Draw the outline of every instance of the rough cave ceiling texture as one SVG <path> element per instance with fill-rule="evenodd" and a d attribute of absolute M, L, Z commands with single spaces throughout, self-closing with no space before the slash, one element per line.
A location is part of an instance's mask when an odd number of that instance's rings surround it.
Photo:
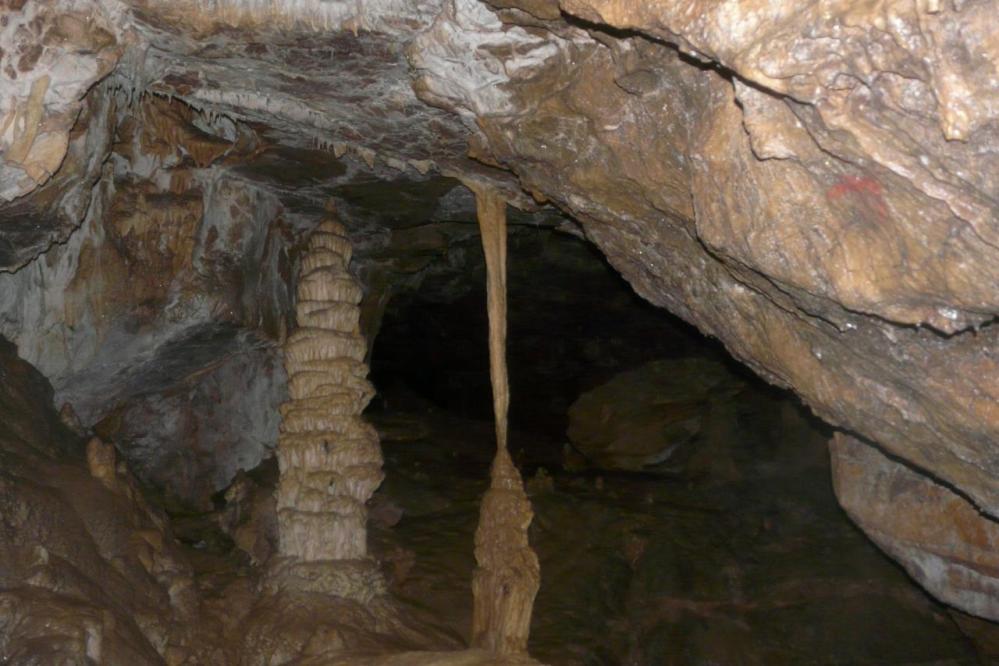
<path fill-rule="evenodd" d="M 258 341 L 234 346 L 258 368 L 274 368 L 273 343 L 288 332 L 294 264 L 327 196 L 340 199 L 358 249 L 357 270 L 369 287 L 369 334 L 387 286 L 414 279 L 447 252 L 448 237 L 469 232 L 470 201 L 446 176 L 492 180 L 533 223 L 560 223 L 554 209 L 569 214 L 642 296 L 693 323 L 770 381 L 795 390 L 822 418 L 868 442 L 844 437 L 833 447 L 840 497 L 855 520 L 937 597 L 971 612 L 999 620 L 999 596 L 992 541 L 999 512 L 999 326 L 999 45 L 994 0 L 726 0 L 461 0 L 326 2 L 315 0 L 172 2 L 153 0 L 3 0 L 0 5 L 0 267 L 0 329 L 54 382 L 58 399 L 72 402 L 84 421 L 116 428 L 114 414 L 142 409 L 150 393 L 190 380 L 190 370 L 167 363 L 207 344 L 215 374 L 235 334 Z M 285 388 L 280 372 L 261 371 L 247 400 L 281 402 Z M 179 495 L 221 483 L 189 477 Z M 936 533 L 920 528 L 929 519 L 956 526 Z M 242 463 L 260 460 L 263 442 Z"/>

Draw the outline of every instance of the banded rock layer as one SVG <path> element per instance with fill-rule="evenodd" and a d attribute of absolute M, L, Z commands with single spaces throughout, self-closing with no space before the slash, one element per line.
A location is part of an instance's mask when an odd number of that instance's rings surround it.
<path fill-rule="evenodd" d="M 289 379 L 290 400 L 281 406 L 282 423 L 277 454 L 281 473 L 277 499 L 281 555 L 304 561 L 358 560 L 366 557 L 366 502 L 383 479 L 381 453 L 376 431 L 360 417 L 374 393 L 365 363 L 366 343 L 359 330 L 361 287 L 348 271 L 352 247 L 341 224 L 329 218 L 311 235 L 308 251 L 302 262 L 296 313 L 299 327 L 288 339 L 285 351 L 285 365 Z"/>

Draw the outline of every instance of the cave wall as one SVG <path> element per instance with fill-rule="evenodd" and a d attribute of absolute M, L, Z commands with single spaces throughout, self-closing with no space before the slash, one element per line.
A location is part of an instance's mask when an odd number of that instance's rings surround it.
<path fill-rule="evenodd" d="M 999 51 L 985 17 L 989 2 L 944 6 L 885 2 L 857 7 L 852 3 L 667 3 L 525 3 L 490 20 L 480 3 L 454 1 L 411 51 L 423 100 L 475 116 L 481 132 L 476 153 L 517 173 L 526 188 L 568 210 L 640 294 L 697 325 L 771 382 L 795 389 L 824 420 L 865 436 L 913 467 L 955 486 L 992 517 L 999 509 L 996 489 L 999 367 L 996 363 L 996 161 L 995 86 L 981 72 L 995 72 Z M 553 18 L 557 9 L 580 18 L 574 27 L 553 23 L 548 55 L 526 78 L 510 77 L 501 105 L 480 94 L 479 81 L 457 81 L 434 60 L 460 53 L 483 64 L 521 56 L 446 37 L 462 25 L 489 25 L 496 37 L 516 31 L 504 22 L 530 24 Z M 905 562 L 924 545 L 918 542 L 907 552 L 888 550 Z"/>
<path fill-rule="evenodd" d="M 10 272 L 0 273 L 0 326 L 87 417 L 102 413 L 162 342 L 205 323 L 223 321 L 280 339 L 289 308 L 288 250 L 318 204 L 356 171 L 338 165 L 341 157 L 380 177 L 415 181 L 435 172 L 490 182 L 525 210 L 548 204 L 568 213 L 642 296 L 696 325 L 770 382 L 793 389 L 825 420 L 882 448 L 917 475 L 934 478 L 962 492 L 985 530 L 999 513 L 997 313 L 999 309 L 999 85 L 999 47 L 990 0 L 759 2 L 599 0 L 442 0 L 438 2 L 190 2 L 62 0 L 55 4 L 7 0 L 0 28 L 0 140 L 3 144 L 0 264 Z M 994 619 L 993 611 L 929 585 L 942 598 Z M 886 549 L 906 564 L 931 545 L 918 539 L 909 549 Z M 282 146 L 281 160 L 260 161 L 265 146 Z M 851 511 L 868 530 L 874 518 Z M 371 223 L 391 225 L 391 213 Z"/>
<path fill-rule="evenodd" d="M 204 505 L 210 494 L 226 486 L 238 469 L 251 469 L 273 448 L 277 435 L 277 406 L 287 393 L 277 344 L 288 331 L 291 302 L 289 275 L 293 267 L 297 229 L 307 224 L 286 212 L 275 195 L 231 174 L 221 163 L 237 154 L 244 158 L 251 140 L 224 118 L 209 118 L 180 103 L 152 96 L 135 103 L 109 96 L 103 102 L 114 108 L 114 146 L 78 231 L 15 273 L 0 273 L 0 332 L 16 343 L 21 356 L 41 369 L 54 385 L 57 405 L 69 404 L 84 426 L 97 426 L 104 436 L 121 443 L 140 477 L 185 502 Z"/>
<path fill-rule="evenodd" d="M 780 90 L 761 92 L 737 70 L 694 66 L 683 52 L 638 36 L 589 42 L 574 34 L 528 81 L 512 81 L 506 88 L 518 113 L 474 108 L 483 102 L 450 96 L 439 73 L 430 70 L 420 79 L 430 101 L 476 111 L 485 136 L 484 153 L 520 174 L 525 186 L 552 198 L 582 222 L 587 233 L 644 297 L 677 313 L 723 341 L 732 353 L 773 381 L 794 388 L 828 421 L 864 434 L 902 457 L 967 490 L 986 510 L 999 511 L 989 444 L 997 437 L 995 329 L 987 325 L 996 310 L 994 216 L 986 195 L 996 192 L 994 155 L 977 147 L 994 139 L 983 124 L 975 141 L 948 143 L 940 133 L 941 114 L 924 82 L 907 92 L 928 108 L 922 116 L 898 107 L 899 100 L 865 101 L 890 77 L 876 74 L 909 52 L 879 54 L 886 61 L 843 95 L 841 116 L 858 107 L 853 132 L 824 120 L 825 100 L 819 88 L 810 106 Z M 787 12 L 789 37 L 774 29 L 773 43 L 755 53 L 811 53 L 822 30 L 842 30 L 858 19 L 845 9 L 814 26 L 816 37 L 799 31 L 809 12 Z M 938 177 L 953 180 L 956 198 L 980 201 L 976 212 L 924 191 L 925 168 L 908 171 L 880 153 L 862 150 L 865 143 L 894 154 L 938 155 Z M 892 14 L 915 31 L 922 21 L 981 21 L 970 7 L 956 16 L 906 12 L 900 3 Z M 755 33 L 737 21 L 760 20 L 747 9 L 716 19 L 734 35 Z M 428 64 L 420 49 L 443 49 L 431 31 L 413 53 L 417 68 Z M 867 124 L 906 128 L 901 138 L 863 131 Z M 816 68 L 824 61 L 789 55 L 783 66 Z M 858 30 L 848 43 L 868 52 L 870 36 Z M 964 181 L 945 167 L 962 170 L 978 161 L 974 179 Z M 455 3 L 459 24 L 464 12 L 484 12 L 477 3 Z M 925 134 L 927 145 L 913 146 L 902 142 L 915 133 Z M 756 123 L 769 114 L 787 124 Z M 850 74 L 851 62 L 827 64 Z M 768 136 L 783 147 L 759 148 Z M 781 60 L 768 69 L 776 79 Z M 946 153 L 967 153 L 945 162 Z M 627 2 L 614 10 L 628 15 Z"/>
<path fill-rule="evenodd" d="M 994 576 L 999 527 L 994 521 L 983 521 L 975 506 L 957 491 L 919 473 L 855 438 L 839 433 L 831 443 L 834 482 L 837 495 L 846 511 L 879 546 L 902 564 L 913 578 L 940 599 L 982 617 L 994 618 L 998 616 L 996 580 Z"/>
<path fill-rule="evenodd" d="M 0 242 L 0 266 L 7 269 L 20 267 L 55 242 L 62 242 L 78 226 L 90 203 L 90 189 L 100 176 L 102 164 L 110 149 L 112 122 L 106 97 L 85 95 L 89 89 L 111 72 L 122 56 L 124 38 L 119 27 L 125 24 L 119 7 L 107 10 L 91 0 L 61 4 L 9 1 L 0 5 L 4 15 L 0 19 L 0 149 L 0 199 L 3 203 L 4 235 Z"/>
<path fill-rule="evenodd" d="M 37 370 L 16 356 L 14 346 L 0 337 L 0 453 L 4 462 L 0 478 L 0 508 L 4 517 L 0 531 L 0 652 L 13 663 L 103 663 L 164 664 L 164 654 L 176 663 L 222 663 L 222 654 L 212 634 L 218 627 L 207 621 L 195 621 L 200 611 L 191 565 L 173 540 L 165 515 L 146 504 L 131 475 L 117 463 L 113 448 L 95 438 L 88 443 L 65 426 L 52 406 L 52 388 Z"/>

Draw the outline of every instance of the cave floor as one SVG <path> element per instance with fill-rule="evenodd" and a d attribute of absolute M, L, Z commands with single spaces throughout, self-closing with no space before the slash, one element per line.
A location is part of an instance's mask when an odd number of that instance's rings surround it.
<path fill-rule="evenodd" d="M 564 468 L 562 443 L 514 429 L 510 447 L 525 477 L 536 513 L 530 536 L 541 562 L 542 584 L 533 613 L 531 655 L 551 666 L 710 664 L 998 664 L 996 627 L 950 610 L 932 600 L 871 544 L 838 507 L 831 486 L 825 431 L 782 394 L 749 393 L 737 441 L 711 445 L 707 458 L 695 455 L 650 474 Z M 492 423 L 459 417 L 410 394 L 389 397 L 368 416 L 382 435 L 386 480 L 371 502 L 370 548 L 382 565 L 391 592 L 412 619 L 434 630 L 454 647 L 467 643 L 470 622 L 474 532 L 494 445 Z M 215 514 L 173 515 L 172 528 L 186 545 L 204 600 L 224 619 L 241 598 L 250 607 L 257 570 L 219 529 Z M 253 474 L 265 486 L 276 482 L 276 470 L 267 465 Z M 449 653 L 456 659 L 475 659 L 474 653 Z M 234 615 L 227 633 L 239 626 Z"/>
<path fill-rule="evenodd" d="M 695 475 L 688 469 L 649 474 L 561 471 L 552 444 L 514 431 L 510 444 L 525 476 L 536 512 L 530 536 L 542 564 L 542 585 L 535 607 L 531 639 L 532 656 L 555 666 L 610 664 L 994 664 L 959 627 L 973 622 L 932 601 L 850 523 L 837 504 L 831 488 L 824 433 L 812 431 L 794 405 L 767 411 L 772 398 L 764 396 L 743 432 L 744 441 L 713 453 L 714 463 Z M 382 434 L 387 479 L 373 501 L 371 540 L 375 555 L 383 561 L 393 594 L 465 639 L 470 622 L 473 535 L 493 447 L 491 423 L 461 419 L 429 405 L 407 405 L 371 415 Z"/>

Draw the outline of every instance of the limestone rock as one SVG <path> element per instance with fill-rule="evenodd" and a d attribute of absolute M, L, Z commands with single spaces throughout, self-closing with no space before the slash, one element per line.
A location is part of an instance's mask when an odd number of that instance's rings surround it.
<path fill-rule="evenodd" d="M 999 369 L 990 351 L 997 346 L 996 257 L 996 96 L 997 43 L 986 16 L 991 3 L 829 2 L 803 7 L 797 2 L 662 2 L 566 0 L 559 7 L 593 25 L 590 43 L 561 26 L 548 26 L 556 49 L 526 78 L 508 77 L 496 103 L 474 94 L 489 76 L 476 78 L 441 67 L 422 73 L 416 87 L 426 101 L 475 115 L 481 134 L 475 155 L 516 172 L 524 187 L 570 213 L 642 297 L 674 312 L 722 342 L 733 355 L 776 384 L 794 389 L 823 419 L 874 440 L 887 451 L 961 489 L 986 514 L 999 515 L 998 468 L 990 445 L 999 437 Z M 430 49 L 460 53 L 477 65 L 489 63 L 498 53 L 463 38 L 461 16 L 443 16 Z M 657 74 L 640 88 L 615 83 L 641 70 Z M 500 59 L 516 71 L 523 57 L 515 51 Z M 508 27 L 494 22 L 488 36 L 500 40 Z M 601 25 L 627 31 L 609 36 Z"/>
<path fill-rule="evenodd" d="M 472 644 L 497 655 L 518 656 L 527 654 L 527 645 L 535 597 L 540 585 L 540 567 L 537 556 L 528 541 L 528 528 L 534 516 L 530 501 L 526 496 L 521 478 L 504 447 L 498 454 L 491 470 L 491 485 L 483 498 L 475 541 L 476 569 L 472 580 L 473 602 Z"/>
<path fill-rule="evenodd" d="M 570 408 L 568 436 L 573 445 L 595 465 L 605 469 L 640 471 L 668 462 L 677 451 L 707 428 L 705 422 L 710 416 L 712 402 L 731 402 L 743 384 L 720 363 L 709 359 L 688 358 L 684 359 L 655 361 L 617 376 L 610 381 L 582 395 Z"/>
<path fill-rule="evenodd" d="M 438 652 L 409 652 L 378 658 L 374 658 L 369 662 L 370 666 L 532 666 L 540 663 L 523 655 L 497 655 L 483 650 L 468 650 L 466 651 Z M 350 666 L 353 662 L 349 657 L 341 660 L 329 662 L 330 666 Z"/>
<path fill-rule="evenodd" d="M 11 0 L 4 5 L 0 38 L 0 327 L 76 407 L 86 427 L 106 415 L 104 402 L 149 352 L 197 325 L 222 320 L 263 328 L 276 340 L 286 334 L 296 233 L 314 224 L 317 205 L 339 187 L 386 177 L 431 209 L 447 197 L 430 192 L 427 170 L 484 179 L 527 208 L 544 201 L 569 215 L 643 297 L 691 322 L 768 380 L 797 392 L 823 419 L 875 442 L 887 452 L 957 488 L 987 515 L 999 516 L 999 466 L 991 448 L 999 436 L 998 292 L 999 50 L 991 0 L 776 1 L 638 0 L 501 0 L 491 8 L 477 0 L 326 2 L 311 1 Z M 301 325 L 342 333 L 354 323 L 336 307 L 305 314 Z M 329 238 L 307 270 L 324 273 L 344 244 Z M 306 288 L 312 295 L 358 295 L 346 281 Z M 371 224 L 388 228 L 400 220 L 390 211 Z M 361 345 L 347 336 L 338 345 L 356 357 Z M 237 218 L 262 233 L 231 233 Z"/>
<path fill-rule="evenodd" d="M 205 143 L 217 147 L 219 136 L 194 125 L 225 135 L 224 126 L 209 128 L 191 108 L 159 99 L 137 107 L 120 122 L 114 154 L 100 184 L 91 191 L 72 238 L 16 273 L 0 273 L 0 330 L 18 344 L 23 357 L 37 365 L 56 387 L 60 402 L 71 402 L 86 426 L 107 415 L 117 401 L 138 393 L 133 383 L 148 386 L 150 379 L 137 377 L 151 358 L 169 352 L 171 347 L 224 325 L 258 327 L 268 337 L 279 339 L 290 323 L 291 295 L 280 273 L 287 268 L 290 240 L 281 224 L 282 208 L 278 199 L 247 182 L 225 179 L 209 165 L 199 166 L 187 156 L 205 154 Z"/>
<path fill-rule="evenodd" d="M 112 121 L 107 96 L 87 96 L 88 92 L 117 65 L 129 36 L 117 3 L 103 3 L 85 0 L 59 4 L 33 2 L 12 2 L 4 6 L 0 37 L 0 265 L 7 269 L 20 267 L 56 242 L 62 242 L 80 222 L 91 200 L 90 186 L 101 176 L 103 162 L 111 147 Z M 25 218 L 34 218 L 30 225 Z"/>
<path fill-rule="evenodd" d="M 144 482 L 160 490 L 172 504 L 198 510 L 211 509 L 213 495 L 227 488 L 240 472 L 254 469 L 264 459 L 272 456 L 277 441 L 279 420 L 278 405 L 286 396 L 286 378 L 278 349 L 271 343 L 235 330 L 211 330 L 171 343 L 165 351 L 137 370 L 131 388 L 125 390 L 94 428 L 103 437 L 115 441 L 134 472 Z"/>
<path fill-rule="evenodd" d="M 851 517 L 876 544 L 901 563 L 913 578 L 940 600 L 979 616 L 995 621 L 999 620 L 999 586 L 994 573 L 998 565 L 999 523 L 978 511 L 972 503 L 952 489 L 886 456 L 874 447 L 839 432 L 831 442 L 834 487 L 839 501 Z"/>
<path fill-rule="evenodd" d="M 458 649 L 456 642 L 433 628 L 413 622 L 387 598 L 369 599 L 367 603 L 327 593 L 315 594 L 323 590 L 301 591 L 287 589 L 267 591 L 247 611 L 247 620 L 239 629 L 240 654 L 245 655 L 239 663 L 254 666 L 289 663 L 323 665 L 328 664 L 361 665 L 372 664 L 401 652 Z M 322 569 L 313 563 L 303 565 L 316 574 Z M 324 575 L 334 570 L 326 565 Z M 295 588 L 300 582 L 296 582 L 288 587 Z"/>
<path fill-rule="evenodd" d="M 88 468 L 92 476 L 114 493 L 117 489 L 117 468 L 116 455 L 113 446 L 105 443 L 98 437 L 93 437 L 87 442 L 86 451 Z"/>
<path fill-rule="evenodd" d="M 251 563 L 255 565 L 265 564 L 276 551 L 278 538 L 276 503 L 271 491 L 257 483 L 245 473 L 240 470 L 224 494 L 226 505 L 219 518 L 220 528 L 230 536 L 237 547 L 249 556 Z"/>
<path fill-rule="evenodd" d="M 116 461 L 113 447 L 95 438 L 86 446 L 61 424 L 51 404 L 52 391 L 35 369 L 14 356 L 12 346 L 0 338 L 0 373 L 4 378 L 0 392 L 0 444 L 5 462 L 0 478 L 0 513 L 4 515 L 0 560 L 0 657 L 13 663 L 101 663 L 162 664 L 168 653 L 195 661 L 216 659 L 217 639 L 211 636 L 211 623 L 199 621 L 200 608 L 193 584 L 193 573 L 160 514 L 146 503 L 129 472 Z"/>

